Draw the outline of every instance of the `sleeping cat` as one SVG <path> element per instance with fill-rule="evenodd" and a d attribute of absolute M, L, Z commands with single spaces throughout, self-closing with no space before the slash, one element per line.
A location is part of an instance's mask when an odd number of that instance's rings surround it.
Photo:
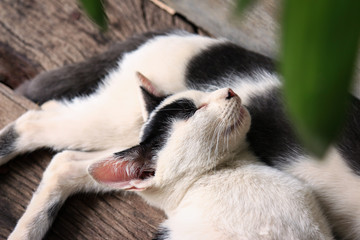
<path fill-rule="evenodd" d="M 143 123 L 148 117 L 148 112 L 141 97 L 138 82 L 139 76 L 142 87 L 153 96 L 148 98 L 154 107 L 159 105 L 166 96 L 190 89 L 210 91 L 230 86 L 242 99 L 252 117 L 252 124 L 246 138 L 250 148 L 263 163 L 291 174 L 309 184 L 323 205 L 334 233 L 342 239 L 360 239 L 360 160 L 360 122 L 360 100 L 352 96 L 347 123 L 339 140 L 329 151 L 324 161 L 319 161 L 308 155 L 298 142 L 291 126 L 285 115 L 280 91 L 282 84 L 274 70 L 274 64 L 270 59 L 246 50 L 223 39 L 214 39 L 176 31 L 171 32 L 149 33 L 131 39 L 115 46 L 107 52 L 86 61 L 42 74 L 21 86 L 18 91 L 38 103 L 43 104 L 41 110 L 27 112 L 0 132 L 0 164 L 4 164 L 16 155 L 42 147 L 48 147 L 62 151 L 55 156 L 44 173 L 43 180 L 23 216 L 12 233 L 13 239 L 27 239 L 40 238 L 44 235 L 62 204 L 69 195 L 79 191 L 110 191 L 115 188 L 97 183 L 88 173 L 88 166 L 114 153 L 137 145 L 139 141 L 138 137 Z M 154 82 L 149 81 L 142 75 L 136 75 L 138 70 Z"/>
<path fill-rule="evenodd" d="M 257 160 L 249 150 L 246 141 L 246 135 L 250 127 L 250 116 L 240 99 L 231 89 L 226 88 L 209 93 L 192 90 L 176 94 L 166 99 L 153 111 L 143 127 L 140 144 L 115 154 L 108 158 L 90 166 L 89 171 L 96 181 L 113 187 L 137 192 L 151 204 L 164 210 L 168 218 L 162 225 L 162 231 L 158 235 L 158 239 L 247 239 L 251 240 L 262 239 L 313 239 L 332 239 L 330 229 L 310 188 L 298 180 Z"/>

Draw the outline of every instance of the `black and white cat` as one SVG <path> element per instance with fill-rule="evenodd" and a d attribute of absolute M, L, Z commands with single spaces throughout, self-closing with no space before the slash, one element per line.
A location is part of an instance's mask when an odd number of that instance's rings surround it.
<path fill-rule="evenodd" d="M 139 144 L 92 165 L 89 171 L 96 181 L 117 188 L 137 192 L 152 205 L 164 210 L 168 218 L 162 225 L 162 231 L 158 235 L 158 239 L 247 239 L 251 240 L 262 239 L 319 239 L 333 239 L 327 222 L 310 188 L 290 175 L 261 163 L 248 149 L 246 135 L 250 127 L 250 115 L 239 98 L 231 89 L 227 88 L 208 93 L 191 90 L 176 94 L 166 99 L 153 111 L 143 127 Z"/>
<path fill-rule="evenodd" d="M 360 233 L 360 166 L 359 162 L 360 150 L 360 100 L 353 97 L 347 124 L 339 140 L 329 151 L 324 161 L 317 161 L 307 154 L 297 141 L 294 133 L 285 115 L 280 90 L 282 84 L 274 70 L 274 65 L 270 59 L 248 51 L 225 40 L 199 36 L 181 32 L 170 33 L 149 33 L 116 46 L 108 52 L 87 61 L 47 73 L 42 74 L 19 88 L 19 92 L 39 103 L 45 103 L 40 110 L 28 112 L 0 132 L 0 164 L 4 164 L 17 154 L 43 147 L 49 147 L 59 150 L 66 150 L 56 154 L 45 172 L 41 183 L 23 216 L 10 236 L 10 239 L 37 239 L 44 235 L 61 205 L 70 194 L 80 191 L 111 191 L 120 186 L 104 186 L 93 179 L 88 172 L 88 167 L 114 153 L 139 144 L 139 135 L 143 121 L 149 118 L 139 90 L 137 70 L 152 80 L 152 84 L 140 75 L 141 86 L 157 98 L 150 98 L 155 107 L 168 95 L 191 89 L 210 91 L 229 86 L 239 95 L 252 116 L 252 124 L 246 138 L 250 148 L 261 161 L 293 175 L 309 184 L 323 205 L 334 233 L 342 239 L 360 239 Z M 152 172 L 144 171 L 145 176 L 151 176 Z"/>

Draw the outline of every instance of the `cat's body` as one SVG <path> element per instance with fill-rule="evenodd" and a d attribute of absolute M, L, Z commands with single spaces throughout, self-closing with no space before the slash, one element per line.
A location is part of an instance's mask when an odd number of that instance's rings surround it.
<path fill-rule="evenodd" d="M 150 116 L 143 129 L 140 144 L 116 154 L 105 161 L 109 164 L 96 164 L 90 167 L 90 172 L 96 180 L 106 185 L 117 184 L 118 188 L 136 191 L 151 204 L 164 210 L 168 218 L 162 225 L 163 231 L 158 235 L 158 239 L 205 239 L 210 240 L 219 239 L 241 239 L 245 240 L 276 239 L 332 239 L 331 232 L 327 222 L 310 187 L 287 174 L 261 163 L 248 149 L 245 137 L 250 125 L 250 116 L 241 103 L 240 98 L 231 91 L 226 88 L 210 93 L 194 91 L 182 92 L 164 100 L 161 104 Z M 143 168 L 152 173 L 143 178 L 133 177 Z M 159 131 L 157 127 L 165 121 L 169 123 Z M 131 180 L 128 184 L 120 185 L 130 180 L 122 175 L 129 175 Z"/>
<path fill-rule="evenodd" d="M 149 34 L 135 40 L 133 46 L 130 41 L 119 45 L 119 47 L 87 62 L 71 66 L 41 75 L 19 89 L 23 94 L 40 103 L 56 98 L 71 99 L 63 101 L 51 101 L 44 105 L 41 110 L 28 112 L 0 133 L 0 164 L 5 163 L 17 154 L 41 147 L 51 147 L 58 150 L 73 149 L 94 152 L 65 151 L 56 155 L 44 174 L 42 185 L 49 185 L 53 187 L 40 188 L 13 233 L 13 239 L 20 235 L 24 239 L 31 239 L 31 236 L 42 236 L 53 219 L 54 214 L 46 214 L 60 207 L 70 193 L 78 191 L 105 191 L 112 190 L 96 183 L 88 174 L 87 167 L 112 152 L 122 150 L 137 144 L 140 128 L 147 115 L 142 109 L 136 72 L 139 71 L 153 81 L 154 92 L 162 96 L 190 89 L 207 90 L 214 90 L 224 87 L 231 87 L 242 99 L 252 116 L 252 126 L 247 136 L 247 140 L 252 151 L 265 163 L 292 174 L 310 185 L 324 206 L 334 232 L 342 238 L 355 239 L 360 238 L 360 184 L 359 169 L 360 103 L 359 99 L 353 98 L 347 125 L 339 141 L 329 152 L 325 161 L 320 162 L 307 155 L 298 143 L 283 110 L 283 104 L 280 94 L 281 83 L 274 71 L 274 66 L 270 59 L 247 51 L 229 42 L 177 32 L 169 35 L 163 34 Z M 35 217 L 39 220 L 37 226 L 28 227 Z M 73 98 L 75 94 L 89 94 L 89 96 Z M 62 181 L 62 188 L 56 188 L 58 181 Z M 104 78 L 104 68 L 108 71 L 108 75 Z M 80 175 L 82 182 L 76 182 Z M 123 54 L 130 49 L 135 51 Z M 117 56 L 120 60 L 116 65 Z M 56 89 L 52 87 L 57 82 Z M 75 169 L 69 172 L 67 168 Z"/>
<path fill-rule="evenodd" d="M 213 173 L 205 174 L 189 188 L 176 209 L 166 211 L 168 218 L 162 225 L 167 233 L 169 239 L 247 239 L 251 240 L 270 239 L 332 239 L 331 232 L 327 221 L 323 215 L 317 201 L 309 187 L 304 187 L 302 183 L 270 167 L 259 164 L 255 161 L 250 163 L 251 156 L 243 155 L 237 157 L 237 161 L 250 161 L 242 163 L 227 166 L 222 169 L 217 169 Z"/>

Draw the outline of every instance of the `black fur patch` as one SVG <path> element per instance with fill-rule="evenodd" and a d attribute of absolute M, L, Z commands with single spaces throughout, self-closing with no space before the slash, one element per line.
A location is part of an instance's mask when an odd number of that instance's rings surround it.
<path fill-rule="evenodd" d="M 156 154 L 157 151 L 163 147 L 171 130 L 171 125 L 174 119 L 188 119 L 195 113 L 197 109 L 195 105 L 191 100 L 185 99 L 179 99 L 157 110 L 157 112 L 147 121 L 140 144 L 120 152 L 114 153 L 115 159 L 126 159 L 134 161 L 133 164 L 139 166 L 138 178 L 144 179 L 153 174 L 153 158 Z M 147 171 L 142 171 L 142 169 L 149 170 Z"/>
<path fill-rule="evenodd" d="M 298 142 L 294 132 L 284 112 L 283 102 L 281 98 L 281 94 L 280 89 L 275 88 L 271 90 L 268 93 L 261 96 L 255 96 L 250 99 L 250 103 L 247 107 L 250 113 L 252 120 L 251 127 L 247 137 L 248 142 L 250 143 L 250 147 L 258 157 L 267 164 L 272 166 L 277 165 L 289 159 L 293 156 L 297 156 L 305 153 Z"/>
<path fill-rule="evenodd" d="M 12 125 L 9 127 L 1 134 L 0 139 L 0 156 L 5 156 L 11 154 L 15 149 L 15 143 L 17 139 L 19 136 L 15 130 L 13 125 Z"/>
<path fill-rule="evenodd" d="M 150 32 L 137 36 L 131 38 L 124 42 L 117 43 L 107 51 L 83 62 L 73 64 L 51 71 L 40 74 L 31 80 L 26 82 L 17 88 L 16 91 L 37 103 L 41 104 L 51 99 L 70 99 L 82 95 L 88 95 L 94 92 L 97 88 L 99 84 L 108 73 L 112 69 L 116 68 L 118 62 L 125 53 L 133 51 L 150 39 L 156 36 L 164 35 L 170 31 L 164 32 Z"/>
<path fill-rule="evenodd" d="M 360 176 L 360 100 L 353 97 L 351 99 L 351 104 L 349 109 L 346 123 L 337 145 L 338 149 L 343 157 L 344 157 L 347 163 L 356 174 Z"/>
<path fill-rule="evenodd" d="M 170 232 L 168 228 L 162 227 L 158 229 L 158 231 L 153 239 L 154 240 L 165 240 L 169 239 L 170 236 L 169 235 Z"/>
<path fill-rule="evenodd" d="M 162 97 L 158 97 L 148 92 L 145 88 L 141 87 L 140 87 L 145 104 L 146 110 L 148 113 L 149 114 L 164 100 L 167 96 Z"/>
<path fill-rule="evenodd" d="M 63 204 L 62 202 L 58 201 L 54 202 L 50 205 L 50 206 L 47 211 L 48 221 L 51 222 L 54 220 L 57 214 L 61 208 Z"/>
<path fill-rule="evenodd" d="M 267 72 L 272 72 L 276 69 L 271 59 L 259 54 L 250 51 L 231 43 L 220 43 L 203 50 L 188 63 L 186 75 L 187 83 L 188 87 L 201 90 L 206 85 L 224 86 L 225 87 L 229 85 L 228 81 L 224 83 L 220 78 L 230 74 L 234 74 L 240 76 L 252 76 L 257 70 L 262 69 Z"/>
<path fill-rule="evenodd" d="M 168 132 L 171 128 L 170 127 L 172 120 L 177 119 L 188 119 L 196 112 L 197 108 L 193 102 L 187 99 L 180 99 L 169 104 L 158 110 L 154 116 L 146 123 L 141 140 L 140 145 L 147 146 L 151 146 L 152 150 L 157 150 L 161 148 L 164 144 L 164 142 L 168 136 Z"/>

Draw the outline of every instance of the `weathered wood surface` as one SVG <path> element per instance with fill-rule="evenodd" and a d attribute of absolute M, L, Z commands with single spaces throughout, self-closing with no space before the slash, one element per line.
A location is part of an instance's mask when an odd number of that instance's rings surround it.
<path fill-rule="evenodd" d="M 191 32 L 197 32 L 198 28 L 177 15 L 171 15 L 156 6 L 148 0 L 126 0 L 120 1 L 112 0 L 106 1 L 106 9 L 109 19 L 109 31 L 102 33 L 90 22 L 77 5 L 78 0 L 35 0 L 27 1 L 1 0 L 0 5 L 0 81 L 12 86 L 15 80 L 15 85 L 25 79 L 32 77 L 37 73 L 82 60 L 106 49 L 116 41 L 123 40 L 135 34 L 153 30 L 176 28 L 184 29 Z"/>
<path fill-rule="evenodd" d="M 276 0 L 261 0 L 257 1 L 256 5 L 245 11 L 241 18 L 235 16 L 234 11 L 236 0 L 204 0 L 200 1 L 184 0 L 155 0 L 165 3 L 178 12 L 186 16 L 190 21 L 194 22 L 199 26 L 205 29 L 211 34 L 217 37 L 225 37 L 234 42 L 246 48 L 268 56 L 275 57 L 278 47 L 278 38 L 279 26 L 277 21 L 279 16 L 279 11 L 278 6 L 280 1 Z"/>
<path fill-rule="evenodd" d="M 41 71 L 45 71 L 84 59 L 109 47 L 113 42 L 122 40 L 134 34 L 152 30 L 172 28 L 179 28 L 198 33 L 198 28 L 177 15 L 171 15 L 157 7 L 148 0 L 106 0 L 106 8 L 110 23 L 108 32 L 102 33 L 85 17 L 77 5 L 77 0 L 33 0 L 29 1 L 11 0 L 1 0 L 0 5 L 0 81 L 11 87 L 15 87 L 25 80 L 32 77 Z M 151 208 L 138 197 L 134 195 L 112 194 L 103 195 L 87 194 L 81 194 L 70 198 L 65 204 L 45 239 L 151 239 L 152 234 L 164 217 L 161 211 Z M 39 182 L 43 172 L 53 154 L 46 151 L 38 151 L 15 159 L 0 169 L 0 239 L 6 239 L 22 214 Z M 16 96 L 4 86 L 0 86 L 0 128 L 14 120 L 28 109 L 38 107 L 30 102 Z"/>

